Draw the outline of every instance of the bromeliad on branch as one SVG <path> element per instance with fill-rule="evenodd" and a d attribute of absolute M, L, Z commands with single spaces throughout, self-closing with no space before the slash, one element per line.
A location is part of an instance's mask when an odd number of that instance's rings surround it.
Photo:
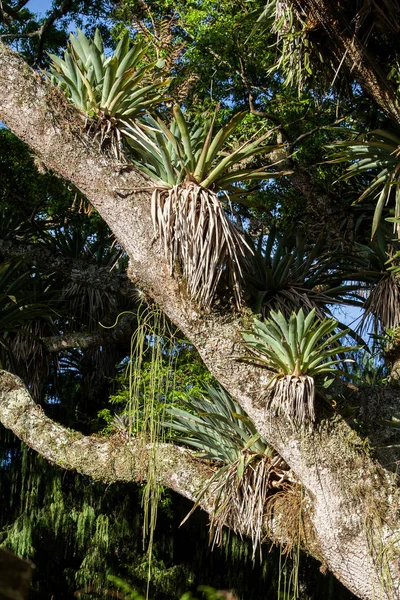
<path fill-rule="evenodd" d="M 293 312 L 288 320 L 279 312 L 270 311 L 270 317 L 262 322 L 255 319 L 252 331 L 243 331 L 242 335 L 245 344 L 252 354 L 245 360 L 250 360 L 275 371 L 275 375 L 269 380 L 267 388 L 263 393 L 267 406 L 277 413 L 284 413 L 290 420 L 302 424 L 315 421 L 315 393 L 316 383 L 322 383 L 324 378 L 333 378 L 344 373 L 336 365 L 345 362 L 354 362 L 350 359 L 343 359 L 340 355 L 358 350 L 362 346 L 342 346 L 339 341 L 349 330 L 341 331 L 332 335 L 339 323 L 333 318 L 317 319 L 315 308 L 306 317 L 301 308 L 297 313 Z"/>
<path fill-rule="evenodd" d="M 78 29 L 76 36 L 70 34 L 70 42 L 63 58 L 50 54 L 51 61 L 49 78 L 52 82 L 60 86 L 75 106 L 89 118 L 89 123 L 93 125 L 102 145 L 106 143 L 117 158 L 123 158 L 123 144 L 127 129 L 134 119 L 143 114 L 145 110 L 159 105 L 164 99 L 158 92 L 158 88 L 167 87 L 169 80 L 153 82 L 155 63 L 144 62 L 148 47 L 140 40 L 132 43 L 127 33 L 120 39 L 114 53 L 107 58 L 104 52 L 103 42 L 100 32 L 96 30 L 93 40 L 89 39 Z"/>
<path fill-rule="evenodd" d="M 242 122 L 247 113 L 241 111 L 214 135 L 215 116 L 203 119 L 200 123 L 188 121 L 178 106 L 173 106 L 174 117 L 169 126 L 160 118 L 147 117 L 146 123 L 131 127 L 129 144 L 133 147 L 133 163 L 155 181 L 152 199 L 152 217 L 156 233 L 160 236 L 171 273 L 179 266 L 186 281 L 188 292 L 206 308 L 210 305 L 222 274 L 226 271 L 231 281 L 236 303 L 239 307 L 241 302 L 240 283 L 242 272 L 240 262 L 247 252 L 251 252 L 243 234 L 226 215 L 219 193 L 224 193 L 229 200 L 229 194 L 246 193 L 239 183 L 269 179 L 275 175 L 262 169 L 243 168 L 243 162 L 256 155 L 268 153 L 282 146 L 264 144 L 273 135 L 271 130 L 256 139 L 252 138 L 233 150 L 227 150 L 227 140 Z"/>
<path fill-rule="evenodd" d="M 292 486 L 293 479 L 285 462 L 259 434 L 250 418 L 224 389 L 207 386 L 204 393 L 199 399 L 187 394 L 182 408 L 173 407 L 167 410 L 172 420 L 163 424 L 180 435 L 174 440 L 196 448 L 199 457 L 213 461 L 217 469 L 200 494 L 197 504 L 205 493 L 212 491 L 213 503 L 210 524 L 213 543 L 221 544 L 223 527 L 228 526 L 235 531 L 246 534 L 252 539 L 254 552 L 261 543 L 263 529 L 265 525 L 266 517 L 272 507 L 276 492 L 284 493 Z"/>

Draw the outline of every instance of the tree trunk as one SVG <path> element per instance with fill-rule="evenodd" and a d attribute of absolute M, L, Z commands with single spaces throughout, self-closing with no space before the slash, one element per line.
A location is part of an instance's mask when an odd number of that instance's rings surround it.
<path fill-rule="evenodd" d="M 30 585 L 32 574 L 32 566 L 30 562 L 21 559 L 7 551 L 0 549 L 0 600 L 27 600 L 29 596 Z"/>
<path fill-rule="evenodd" d="M 386 75 L 382 70 L 377 61 L 368 51 L 365 45 L 359 39 L 353 25 L 347 22 L 345 15 L 340 2 L 332 2 L 332 0 L 289 0 L 302 20 L 308 16 L 312 22 L 323 28 L 325 33 L 323 42 L 337 61 L 338 69 L 345 68 L 381 108 L 385 112 L 396 122 L 400 124 L 400 109 L 395 87 L 389 82 Z"/>
<path fill-rule="evenodd" d="M 89 200 L 108 224 L 131 258 L 130 277 L 147 292 L 193 343 L 211 372 L 248 413 L 260 433 L 281 455 L 303 484 L 305 496 L 304 508 L 312 521 L 316 537 L 312 550 L 335 575 L 354 593 L 364 599 L 400 600 L 399 537 L 397 504 L 398 492 L 393 477 L 368 456 L 361 441 L 339 415 L 329 408 L 317 407 L 317 422 L 312 430 L 306 431 L 293 427 L 282 417 L 272 417 L 259 402 L 260 393 L 268 381 L 268 374 L 265 370 L 237 360 L 244 354 L 239 331 L 249 326 L 249 313 L 237 314 L 229 310 L 203 312 L 187 296 L 183 282 L 177 277 L 171 277 L 158 242 L 154 237 L 150 211 L 150 182 L 130 167 L 101 154 L 96 143 L 87 137 L 83 117 L 69 105 L 61 93 L 44 83 L 42 77 L 29 69 L 17 55 L 0 44 L 1 87 L 0 119 L 38 155 L 45 165 L 75 185 Z M 38 444 L 37 450 L 46 456 L 46 447 Z M 34 428 L 29 435 L 35 437 Z"/>

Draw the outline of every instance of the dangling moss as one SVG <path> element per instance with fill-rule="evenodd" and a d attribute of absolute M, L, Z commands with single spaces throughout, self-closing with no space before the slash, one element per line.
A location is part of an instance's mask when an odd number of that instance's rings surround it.
<path fill-rule="evenodd" d="M 148 562 L 148 584 L 151 580 L 152 554 L 160 495 L 158 457 L 158 444 L 165 441 L 165 431 L 162 426 L 167 399 L 173 391 L 175 384 L 175 370 L 176 356 L 174 334 L 164 314 L 156 307 L 139 307 L 137 314 L 138 325 L 131 342 L 131 353 L 128 370 L 129 388 L 129 398 L 127 409 L 129 428 L 129 435 L 135 437 L 140 443 L 138 451 L 139 459 L 142 447 L 144 456 L 148 456 L 148 460 L 143 462 L 143 478 L 146 482 L 143 489 L 142 504 L 144 512 L 143 533 L 143 548 L 147 542 Z M 149 443 L 151 448 L 149 456 L 148 450 Z M 149 591 L 149 586 L 147 586 L 147 598 Z"/>

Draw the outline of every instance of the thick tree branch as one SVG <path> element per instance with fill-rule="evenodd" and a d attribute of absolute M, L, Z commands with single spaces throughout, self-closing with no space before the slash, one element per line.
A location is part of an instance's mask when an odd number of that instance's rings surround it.
<path fill-rule="evenodd" d="M 129 438 L 123 431 L 107 437 L 86 436 L 61 426 L 47 417 L 40 406 L 35 404 L 20 378 L 10 373 L 0 370 L 0 423 L 12 431 L 21 440 L 51 463 L 64 469 L 73 470 L 97 480 L 109 483 L 124 482 L 141 482 L 146 480 L 148 463 L 155 460 L 153 446 L 134 438 Z M 192 501 L 199 500 L 198 505 L 210 514 L 214 505 L 215 493 L 212 483 L 207 491 L 199 496 L 215 472 L 207 462 L 196 458 L 193 451 L 173 444 L 157 444 L 156 457 L 156 474 L 159 484 L 169 488 Z M 281 526 L 280 522 L 290 518 L 291 500 L 279 503 L 276 510 L 265 523 L 265 535 L 272 534 L 275 541 L 285 542 L 286 528 Z M 312 527 L 308 515 L 302 514 L 303 531 L 311 531 Z M 287 472 L 287 480 L 292 481 L 292 475 Z"/>
<path fill-rule="evenodd" d="M 40 406 L 35 404 L 21 380 L 16 376 L 4 371 L 0 371 L 0 422 L 9 429 L 26 444 L 52 463 L 66 469 L 73 470 L 99 480 L 111 483 L 119 481 L 139 482 L 144 479 L 151 449 L 133 439 L 128 443 L 126 438 L 117 434 L 111 437 L 86 436 L 57 424 L 46 416 Z M 213 473 L 210 467 L 193 457 L 190 451 L 171 444 L 161 444 L 158 456 L 158 465 L 159 483 L 194 501 L 202 488 Z M 208 501 L 204 497 L 204 509 L 209 509 Z"/>
<path fill-rule="evenodd" d="M 343 10 L 338 10 L 339 3 L 328 0 L 291 0 L 291 3 L 301 17 L 310 16 L 312 21 L 318 23 L 325 31 L 324 41 L 336 57 L 338 65 L 344 64 L 348 71 L 372 98 L 395 122 L 400 123 L 400 108 L 395 87 L 389 82 L 378 63 L 358 37 L 352 26 L 346 20 Z"/>
<path fill-rule="evenodd" d="M 187 297 L 184 284 L 178 277 L 171 277 L 158 242 L 154 238 L 150 209 L 149 181 L 138 173 L 101 154 L 96 143 L 88 138 L 85 131 L 85 119 L 67 103 L 59 91 L 51 88 L 27 67 L 18 56 L 0 44 L 0 79 L 2 90 L 0 105 L 0 119 L 17 135 L 30 146 L 45 164 L 71 182 L 82 191 L 108 224 L 131 258 L 130 276 L 139 282 L 198 349 L 207 367 L 245 409 L 264 438 L 272 444 L 303 483 L 310 499 L 310 509 L 322 559 L 338 578 L 361 598 L 389 600 L 400 598 L 399 543 L 398 517 L 393 502 L 397 492 L 391 477 L 366 455 L 362 443 L 344 421 L 330 410 L 317 406 L 318 422 L 310 433 L 293 427 L 282 417 L 272 417 L 259 403 L 260 392 L 268 381 L 268 373 L 263 369 L 236 360 L 244 354 L 239 331 L 248 325 L 248 319 L 234 314 L 226 308 L 205 313 Z M 391 578 L 389 589 L 384 588 L 381 573 L 384 568 L 386 583 Z M 377 515 L 383 514 L 386 520 L 377 521 Z"/>

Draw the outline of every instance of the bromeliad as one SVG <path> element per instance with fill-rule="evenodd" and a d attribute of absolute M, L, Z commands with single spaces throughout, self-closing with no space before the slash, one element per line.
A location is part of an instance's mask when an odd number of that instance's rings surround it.
<path fill-rule="evenodd" d="M 226 215 L 221 199 L 221 192 L 229 199 L 229 194 L 244 192 L 239 183 L 272 178 L 274 174 L 262 169 L 243 168 L 243 162 L 256 155 L 265 154 L 281 147 L 281 145 L 266 145 L 266 140 L 271 138 L 273 131 L 268 131 L 256 139 L 251 139 L 232 150 L 227 149 L 227 141 L 242 122 L 247 113 L 243 112 L 237 114 L 215 134 L 215 115 L 211 118 L 204 118 L 200 123 L 188 121 L 179 107 L 174 105 L 173 111 L 174 117 L 169 126 L 160 118 L 148 117 L 145 123 L 136 124 L 131 128 L 129 143 L 132 147 L 134 164 L 154 180 L 154 190 L 152 196 L 152 215 L 155 231 L 160 237 L 172 273 L 178 264 L 186 281 L 188 292 L 206 308 L 210 305 L 222 274 L 226 272 L 230 278 L 236 303 L 240 306 L 242 269 L 240 263 L 246 252 L 251 252 L 243 234 Z"/>
<path fill-rule="evenodd" d="M 143 62 L 148 47 L 140 40 L 132 43 L 127 32 L 120 40 L 112 56 L 106 57 L 100 32 L 96 30 L 93 40 L 89 39 L 78 28 L 76 36 L 70 34 L 70 42 L 64 54 L 64 59 L 51 54 L 50 80 L 61 87 L 74 105 L 89 118 L 89 123 L 94 126 L 100 138 L 101 145 L 108 144 L 115 156 L 121 159 L 123 155 L 123 144 L 127 129 L 132 122 L 147 109 L 157 107 L 164 99 L 158 92 L 159 88 L 166 87 L 170 80 L 156 82 L 152 80 L 156 63 Z"/>
<path fill-rule="evenodd" d="M 252 354 L 244 359 L 255 362 L 275 372 L 269 381 L 266 389 L 263 393 L 267 407 L 272 409 L 275 413 L 284 413 L 290 420 L 302 424 L 315 421 L 315 397 L 316 385 L 344 374 L 337 366 L 341 363 L 354 361 L 339 357 L 344 353 L 357 351 L 362 346 L 340 346 L 340 340 L 349 330 L 333 333 L 339 323 L 334 318 L 317 319 L 315 308 L 306 316 L 301 308 L 297 313 L 293 312 L 288 320 L 279 312 L 271 311 L 270 317 L 262 322 L 255 319 L 252 331 L 243 331 L 242 335 L 246 347 Z"/>

